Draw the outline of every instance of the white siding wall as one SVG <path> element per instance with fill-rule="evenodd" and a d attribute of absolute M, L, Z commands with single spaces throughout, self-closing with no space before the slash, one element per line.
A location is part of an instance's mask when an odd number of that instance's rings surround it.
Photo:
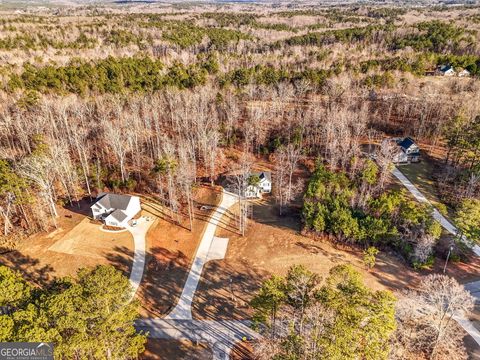
<path fill-rule="evenodd" d="M 132 198 L 125 212 L 126 212 L 128 216 L 130 219 L 136 215 L 141 211 L 140 198 L 138 197 L 132 197 Z"/>

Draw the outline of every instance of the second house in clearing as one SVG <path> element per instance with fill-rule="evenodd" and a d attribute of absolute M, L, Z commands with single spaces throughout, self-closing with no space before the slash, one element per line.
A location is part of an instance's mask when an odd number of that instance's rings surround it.
<path fill-rule="evenodd" d="M 136 196 L 114 194 L 108 193 L 101 193 L 97 198 L 95 204 L 91 206 L 92 214 L 94 219 L 103 221 L 108 226 L 123 228 L 127 226 L 129 221 L 135 217 L 141 211 L 140 198 Z"/>
<path fill-rule="evenodd" d="M 415 144 L 414 140 L 409 137 L 404 138 L 400 138 L 395 140 L 398 147 L 398 151 L 393 158 L 393 162 L 398 164 L 401 163 L 414 163 L 420 161 L 420 150 L 417 144 Z"/>
<path fill-rule="evenodd" d="M 272 187 L 271 172 L 265 171 L 260 172 L 252 172 L 249 177 L 248 184 L 247 188 L 244 195 L 248 198 L 261 198 L 263 193 L 271 193 Z"/>

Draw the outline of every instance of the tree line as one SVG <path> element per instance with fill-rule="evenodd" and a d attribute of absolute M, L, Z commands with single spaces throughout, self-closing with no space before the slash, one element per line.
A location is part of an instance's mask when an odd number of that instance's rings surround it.
<path fill-rule="evenodd" d="M 150 92 L 170 86 L 181 88 L 192 88 L 206 83 L 209 72 L 215 71 L 217 65 L 214 57 L 210 56 L 196 64 L 189 66 L 185 66 L 180 63 L 176 63 L 166 69 L 161 62 L 147 57 L 115 58 L 111 57 L 95 62 L 72 61 L 69 65 L 60 67 L 49 65 L 41 67 L 36 67 L 26 63 L 20 75 L 12 74 L 6 87 L 11 91 L 21 89 L 43 93 L 48 92 L 54 92 L 62 94 L 71 93 L 84 95 L 90 93 L 107 93 L 116 94 L 128 91 L 141 91 Z"/>

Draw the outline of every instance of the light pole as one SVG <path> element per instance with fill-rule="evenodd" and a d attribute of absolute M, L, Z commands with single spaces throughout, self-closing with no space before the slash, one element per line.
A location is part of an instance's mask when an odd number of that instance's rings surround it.
<path fill-rule="evenodd" d="M 451 252 L 452 250 L 453 252 L 453 245 L 451 245 L 448 252 L 445 264 L 443 269 L 443 273 L 445 274 L 447 265 Z"/>

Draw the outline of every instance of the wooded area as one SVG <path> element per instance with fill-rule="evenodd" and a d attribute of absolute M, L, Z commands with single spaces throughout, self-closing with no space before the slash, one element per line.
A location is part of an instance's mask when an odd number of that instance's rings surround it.
<path fill-rule="evenodd" d="M 367 268 L 373 267 L 378 249 L 392 251 L 415 270 L 432 267 L 442 231 L 429 206 L 419 204 L 393 184 L 390 176 L 398 148 L 385 139 L 411 137 L 421 146 L 422 156 L 435 164 L 434 186 L 444 207 L 438 209 L 450 217 L 459 230 L 439 256 L 466 261 L 470 246 L 480 241 L 480 22 L 478 5 L 398 7 L 381 5 L 303 6 L 293 9 L 286 6 L 238 4 L 222 7 L 212 4 L 128 7 L 120 5 L 83 6 L 16 13 L 0 8 L 0 236 L 0 251 L 9 251 L 33 234 L 58 228 L 59 208 L 79 209 L 82 199 L 91 202 L 100 191 L 147 195 L 168 210 L 168 220 L 179 225 L 187 221 L 192 232 L 195 216 L 194 193 L 200 184 L 217 185 L 227 177 L 240 199 L 236 231 L 245 236 L 248 227 L 249 205 L 244 192 L 254 179 L 249 175 L 260 164 L 272 171 L 273 195 L 279 215 L 302 219 L 302 235 L 325 239 L 364 250 Z M 351 268 L 338 266 L 321 287 L 319 278 L 302 268 L 292 268 L 286 278 L 271 278 L 257 296 L 258 319 L 271 331 L 262 348 L 293 359 L 322 358 L 447 358 L 457 351 L 460 359 L 466 353 L 454 329 L 443 323 L 441 305 L 419 319 L 409 319 L 390 293 L 369 291 Z M 77 283 L 60 283 L 58 292 L 43 295 L 48 301 L 43 305 L 19 277 L 0 267 L 1 276 L 12 278 L 26 289 L 18 298 L 0 304 L 29 312 L 58 316 L 55 301 L 67 301 L 93 277 L 112 270 L 101 268 L 80 274 Z M 328 344 L 336 330 L 345 336 L 376 337 L 374 342 L 340 350 Z M 48 337 L 66 346 L 61 351 L 83 357 L 67 330 L 58 326 Z M 19 319 L 5 318 L 6 339 L 18 338 Z M 143 350 L 143 336 L 123 345 L 132 357 Z M 317 333 L 305 333 L 305 321 L 319 334 L 321 342 L 289 343 L 286 339 L 315 338 Z M 362 320 L 374 313 L 381 318 L 368 334 L 363 334 Z M 424 283 L 424 292 L 449 279 L 432 278 Z M 360 304 L 342 309 L 352 293 L 360 295 Z M 303 294 L 291 294 L 298 281 L 308 281 Z M 429 307 L 420 293 L 416 293 L 420 313 Z M 136 309 L 128 307 L 124 316 L 133 321 Z M 362 312 L 348 328 L 350 312 Z M 460 310 L 471 310 L 470 297 L 466 299 Z M 293 315 L 294 327 L 283 326 Z M 435 330 L 424 324 L 438 320 Z M 298 303 L 304 294 L 312 302 Z M 400 351 L 392 356 L 387 345 Z M 115 286 L 127 286 L 121 277 Z M 99 350 L 92 346 L 85 356 Z M 453 68 L 450 77 L 443 67 Z"/>

